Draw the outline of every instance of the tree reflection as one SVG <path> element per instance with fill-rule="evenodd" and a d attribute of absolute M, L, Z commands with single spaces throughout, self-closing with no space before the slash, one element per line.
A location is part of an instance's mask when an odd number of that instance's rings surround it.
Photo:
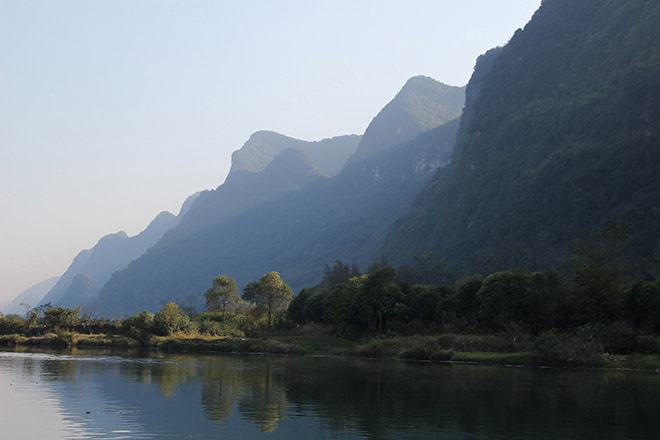
<path fill-rule="evenodd" d="M 233 411 L 234 403 L 241 394 L 242 382 L 240 375 L 242 368 L 241 362 L 236 358 L 224 356 L 219 356 L 207 358 L 202 375 L 202 404 L 209 419 L 214 421 L 227 420 Z"/>
<path fill-rule="evenodd" d="M 244 419 L 251 420 L 257 425 L 262 432 L 273 432 L 277 427 L 279 421 L 286 417 L 287 400 L 284 385 L 281 380 L 275 381 L 273 377 L 271 360 L 267 359 L 264 365 L 259 369 L 245 370 L 245 392 L 241 397 L 238 404 L 241 414 Z"/>
<path fill-rule="evenodd" d="M 271 362 L 269 358 L 261 359 L 250 358 L 248 362 L 242 358 L 228 356 L 208 357 L 202 376 L 202 404 L 210 420 L 227 420 L 236 406 L 242 419 L 252 421 L 262 432 L 271 432 L 278 427 L 278 422 L 285 417 L 287 400 L 284 384 L 274 380 Z"/>
<path fill-rule="evenodd" d="M 212 355 L 208 356 L 166 356 L 161 359 L 147 358 L 124 360 L 114 357 L 103 359 L 58 357 L 39 359 L 26 359 L 21 366 L 24 371 L 41 368 L 43 380 L 74 382 L 91 376 L 108 381 L 106 391 L 125 408 L 143 407 L 144 422 L 181 424 L 184 420 L 213 421 L 208 429 L 243 427 L 250 426 L 264 433 L 281 429 L 286 436 L 291 425 L 281 423 L 285 418 L 314 420 L 321 431 L 343 437 L 364 437 L 372 439 L 398 438 L 414 431 L 416 437 L 465 436 L 483 438 L 529 438 L 531 431 L 536 439 L 568 438 L 648 438 L 660 408 L 657 393 L 660 389 L 660 377 L 656 374 L 629 373 L 616 371 L 591 371 L 425 364 L 326 358 Z M 170 411 L 168 421 L 157 417 L 165 411 Z M 136 387 L 129 382 L 148 383 L 149 387 Z M 157 386 L 150 398 L 148 390 Z"/>

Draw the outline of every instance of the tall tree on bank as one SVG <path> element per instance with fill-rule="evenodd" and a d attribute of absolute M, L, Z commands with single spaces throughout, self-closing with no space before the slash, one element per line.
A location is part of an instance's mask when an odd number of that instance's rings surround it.
<path fill-rule="evenodd" d="M 213 287 L 207 291 L 205 295 L 206 299 L 206 307 L 209 312 L 222 312 L 222 319 L 225 320 L 227 308 L 232 308 L 236 306 L 240 303 L 241 299 L 237 293 L 237 285 L 234 279 L 228 276 L 221 275 L 213 279 Z"/>
<path fill-rule="evenodd" d="M 622 279 L 626 274 L 626 265 L 621 256 L 631 232 L 629 225 L 618 222 L 612 222 L 600 231 L 595 242 L 589 242 L 581 240 L 576 240 L 576 247 L 572 281 L 575 286 L 574 302 L 578 309 L 582 319 L 586 322 L 602 323 L 616 320 L 623 311 L 624 300 Z"/>
<path fill-rule="evenodd" d="M 245 285 L 243 295 L 243 299 L 256 305 L 256 307 L 265 310 L 267 313 L 268 327 L 272 326 L 272 317 L 285 311 L 293 298 L 293 291 L 281 278 L 279 273 L 272 271 L 262 276 L 258 282 L 252 282 Z"/>

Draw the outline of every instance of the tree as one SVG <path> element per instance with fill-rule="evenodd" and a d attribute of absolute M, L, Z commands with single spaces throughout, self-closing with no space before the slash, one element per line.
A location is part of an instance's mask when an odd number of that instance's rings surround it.
<path fill-rule="evenodd" d="M 155 314 L 153 321 L 153 329 L 155 333 L 165 336 L 173 334 L 177 332 L 184 332 L 192 330 L 193 324 L 188 316 L 184 314 L 176 303 L 172 302 L 165 304 L 161 310 Z"/>
<path fill-rule="evenodd" d="M 26 332 L 26 323 L 25 319 L 16 314 L 4 315 L 0 314 L 0 335 L 18 334 Z"/>
<path fill-rule="evenodd" d="M 630 229 L 628 225 L 616 222 L 612 222 L 599 232 L 596 243 L 591 243 L 578 240 L 576 244 L 576 255 L 572 281 L 575 287 L 575 302 L 581 315 L 581 319 L 587 322 L 600 323 L 604 321 L 614 321 L 623 309 L 624 301 L 622 283 L 622 276 L 625 272 L 625 267 L 620 258 L 622 248 L 630 233 Z"/>
<path fill-rule="evenodd" d="M 508 325 L 524 321 L 528 313 L 529 280 L 530 276 L 528 272 L 520 270 L 508 270 L 494 273 L 485 278 L 480 288 L 475 295 L 478 303 L 478 314 L 480 318 L 487 327 L 494 330 L 502 330 Z"/>
<path fill-rule="evenodd" d="M 456 281 L 454 287 L 456 298 L 456 311 L 457 315 L 469 322 L 475 322 L 478 309 L 478 304 L 476 298 L 476 294 L 482 286 L 483 280 L 481 275 L 474 275 L 462 278 Z"/>
<path fill-rule="evenodd" d="M 206 299 L 206 307 L 209 312 L 222 312 L 222 320 L 225 320 L 227 308 L 234 308 L 240 304 L 241 300 L 240 296 L 237 293 L 237 286 L 236 282 L 233 278 L 223 275 L 221 275 L 213 279 L 213 287 L 207 291 L 205 295 Z"/>
<path fill-rule="evenodd" d="M 120 327 L 121 333 L 137 340 L 146 345 L 150 339 L 153 330 L 154 314 L 146 310 L 139 314 L 131 316 L 123 320 Z"/>
<path fill-rule="evenodd" d="M 244 287 L 243 298 L 247 301 L 254 303 L 259 308 L 264 309 L 267 313 L 268 327 L 272 326 L 272 320 L 273 316 L 286 310 L 287 307 L 293 298 L 293 291 L 280 277 L 280 273 L 272 271 L 262 276 L 258 282 L 253 282 L 249 283 Z"/>
<path fill-rule="evenodd" d="M 74 309 L 68 309 L 61 307 L 54 307 L 46 309 L 43 313 L 43 317 L 42 319 L 47 330 L 51 331 L 57 328 L 70 330 L 77 326 L 81 323 L 80 316 L 80 306 Z"/>
<path fill-rule="evenodd" d="M 305 307 L 308 300 L 313 294 L 313 290 L 309 288 L 304 288 L 306 289 L 301 290 L 299 294 L 293 298 L 288 307 L 287 312 L 289 319 L 295 323 L 300 324 L 305 323 L 308 319 L 305 313 Z"/>
<path fill-rule="evenodd" d="M 660 333 L 660 280 L 643 283 L 639 282 L 631 286 L 626 297 L 626 308 L 632 319 L 633 323 L 637 328 L 656 333 Z"/>
<path fill-rule="evenodd" d="M 32 307 L 29 304 L 23 303 L 20 304 L 26 309 L 26 321 L 28 330 L 34 329 L 42 318 L 45 311 L 52 308 L 51 302 L 49 302 L 38 306 Z"/>
<path fill-rule="evenodd" d="M 362 299 L 362 304 L 365 308 L 366 313 L 369 324 L 372 328 L 377 328 L 378 332 L 382 334 L 383 322 L 388 314 L 391 314 L 395 305 L 402 296 L 401 288 L 395 282 L 396 270 L 388 266 L 384 266 L 376 269 L 369 273 L 365 281 L 360 295 Z"/>
<path fill-rule="evenodd" d="M 532 272 L 520 269 L 516 269 L 493 273 L 485 278 L 475 296 L 478 306 L 478 316 L 487 327 L 494 330 L 501 330 L 510 325 L 523 324 L 528 331 L 534 334 L 556 327 L 563 317 L 560 311 L 567 295 L 563 280 L 559 274 L 553 271 L 541 272 Z"/>
<path fill-rule="evenodd" d="M 335 285 L 346 283 L 350 278 L 361 275 L 359 269 L 355 262 L 350 268 L 348 264 L 343 263 L 341 260 L 337 259 L 332 268 L 326 264 L 324 268 L 324 274 L 322 283 L 332 287 L 337 286 Z"/>

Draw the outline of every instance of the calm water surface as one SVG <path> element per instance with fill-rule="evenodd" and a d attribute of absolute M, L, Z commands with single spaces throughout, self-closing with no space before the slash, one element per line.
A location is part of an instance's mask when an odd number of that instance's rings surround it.
<path fill-rule="evenodd" d="M 493 367 L 459 364 L 427 364 L 310 357 L 280 357 L 217 355 L 209 356 L 165 355 L 73 350 L 65 353 L 0 351 L 0 437 L 10 439 L 205 439 L 209 438 L 334 439 L 660 439 L 660 373 Z"/>

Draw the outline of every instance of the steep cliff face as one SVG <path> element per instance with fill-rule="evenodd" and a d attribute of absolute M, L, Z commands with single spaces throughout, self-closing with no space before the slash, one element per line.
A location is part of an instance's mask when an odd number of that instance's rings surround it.
<path fill-rule="evenodd" d="M 660 68 L 660 3 L 644 1 L 546 0 L 526 28 L 517 32 L 506 47 L 488 55 L 487 63 L 478 67 L 468 88 L 468 104 L 462 121 L 452 165 L 441 172 L 421 192 L 410 213 L 400 219 L 383 247 L 393 261 L 405 261 L 422 252 L 432 252 L 458 273 L 485 272 L 516 266 L 539 267 L 560 266 L 572 251 L 575 238 L 590 238 L 612 220 L 630 224 L 632 231 L 628 252 L 647 270 L 657 262 L 657 226 L 660 221 L 660 92 L 659 88 Z"/>

